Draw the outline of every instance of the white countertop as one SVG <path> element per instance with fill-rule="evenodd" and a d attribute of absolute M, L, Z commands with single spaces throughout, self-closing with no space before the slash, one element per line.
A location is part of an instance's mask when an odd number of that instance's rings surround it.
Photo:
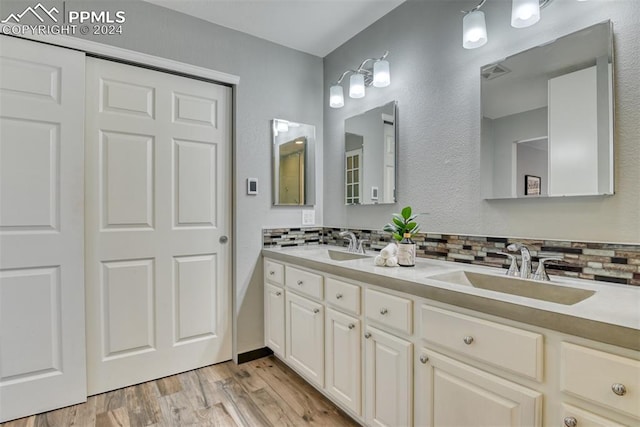
<path fill-rule="evenodd" d="M 371 252 L 372 258 L 338 261 L 329 258 L 328 249 L 344 252 L 344 248 L 325 245 L 262 249 L 265 256 L 295 263 L 296 259 L 303 266 L 319 269 L 325 272 L 345 275 L 350 278 L 367 282 L 374 277 L 388 279 L 394 279 L 388 283 L 410 282 L 412 284 L 427 287 L 429 292 L 446 291 L 468 296 L 475 297 L 507 304 L 537 311 L 562 315 L 558 320 L 567 319 L 563 316 L 569 316 L 577 321 L 585 320 L 615 327 L 631 329 L 633 334 L 640 331 L 640 287 L 556 276 L 551 275 L 551 282 L 544 283 L 595 291 L 593 295 L 573 305 L 567 305 L 477 288 L 472 286 L 455 284 L 433 279 L 434 275 L 462 270 L 492 275 L 504 276 L 505 270 L 501 269 L 468 264 L 418 258 L 415 267 L 379 267 L 374 265 L 373 258 L 377 253 Z M 414 294 L 419 295 L 428 290 L 413 286 Z M 631 343 L 638 341 L 636 349 L 640 349 L 640 335 L 631 338 Z M 588 329 L 592 324 L 582 326 Z"/>

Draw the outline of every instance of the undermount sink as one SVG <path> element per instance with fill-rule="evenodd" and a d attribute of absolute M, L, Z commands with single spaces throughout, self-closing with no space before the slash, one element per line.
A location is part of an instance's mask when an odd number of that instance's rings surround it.
<path fill-rule="evenodd" d="M 342 261 L 353 260 L 357 259 L 370 258 L 371 256 L 369 255 L 356 253 L 339 251 L 335 250 L 328 249 L 327 251 L 330 259 L 337 261 Z"/>
<path fill-rule="evenodd" d="M 458 271 L 431 276 L 430 279 L 446 282 L 459 285 L 464 285 L 519 296 L 566 305 L 572 305 L 584 300 L 593 295 L 596 291 L 561 286 L 544 282 L 529 280 L 506 276 L 497 276 L 465 271 Z"/>

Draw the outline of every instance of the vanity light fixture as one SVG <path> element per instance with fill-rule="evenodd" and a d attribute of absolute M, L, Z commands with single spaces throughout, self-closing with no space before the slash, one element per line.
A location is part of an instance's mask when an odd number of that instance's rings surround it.
<path fill-rule="evenodd" d="M 330 87 L 329 96 L 329 104 L 331 108 L 340 108 L 344 106 L 344 91 L 341 83 L 347 75 L 351 74 L 349 81 L 349 96 L 352 98 L 363 98 L 365 95 L 365 88 L 369 86 L 380 87 L 385 87 L 390 85 L 390 78 L 389 63 L 386 58 L 390 52 L 386 51 L 381 58 L 370 58 L 363 61 L 358 68 L 345 71 L 340 77 L 335 84 Z M 373 64 L 371 68 L 366 68 L 367 64 L 373 60 Z"/>
<path fill-rule="evenodd" d="M 477 6 L 470 10 L 461 12 L 465 14 L 463 21 L 463 47 L 466 49 L 473 49 L 483 46 L 488 40 L 484 13 L 479 9 L 485 4 L 487 0 L 481 0 Z M 540 17 L 540 10 L 549 4 L 553 0 L 512 0 L 512 4 L 511 25 L 515 28 L 524 28 L 533 25 L 539 21 Z"/>

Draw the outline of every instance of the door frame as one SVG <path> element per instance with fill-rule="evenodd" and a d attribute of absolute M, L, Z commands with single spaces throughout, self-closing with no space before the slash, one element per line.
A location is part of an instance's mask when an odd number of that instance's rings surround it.
<path fill-rule="evenodd" d="M 236 164 L 236 146 L 235 131 L 237 110 L 235 101 L 237 88 L 240 82 L 239 76 L 206 68 L 132 50 L 66 35 L 33 35 L 29 34 L 11 35 L 0 34 L 3 37 L 15 37 L 81 51 L 91 56 L 154 70 L 224 85 L 231 88 L 231 127 L 230 168 L 231 182 L 230 205 L 228 213 L 230 217 L 230 229 L 227 234 L 231 237 L 230 242 L 231 262 L 229 275 L 231 280 L 230 298 L 231 312 L 232 358 L 237 364 L 238 360 L 237 340 L 236 279 L 235 271 L 236 256 L 233 232 L 236 226 L 234 214 L 236 210 L 236 182 L 235 178 Z M 20 25 L 8 22 L 7 26 L 18 26 Z"/>

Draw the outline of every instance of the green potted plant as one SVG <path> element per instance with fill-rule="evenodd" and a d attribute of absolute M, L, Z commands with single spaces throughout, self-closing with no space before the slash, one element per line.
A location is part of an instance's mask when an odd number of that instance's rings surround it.
<path fill-rule="evenodd" d="M 412 208 L 409 206 L 402 208 L 401 213 L 392 213 L 392 222 L 385 225 L 383 229 L 385 231 L 391 233 L 394 239 L 399 242 L 404 238 L 405 233 L 408 233 L 412 236 L 418 232 L 419 232 L 420 227 L 415 220 L 419 214 L 412 214 Z"/>
<path fill-rule="evenodd" d="M 383 230 L 391 233 L 393 237 L 397 242 L 397 265 L 404 267 L 411 267 L 415 266 L 416 249 L 416 245 L 410 238 L 419 231 L 420 227 L 415 220 L 419 214 L 412 214 L 412 208 L 408 206 L 402 209 L 400 213 L 394 213 L 392 216 L 392 222 L 385 225 Z"/>

